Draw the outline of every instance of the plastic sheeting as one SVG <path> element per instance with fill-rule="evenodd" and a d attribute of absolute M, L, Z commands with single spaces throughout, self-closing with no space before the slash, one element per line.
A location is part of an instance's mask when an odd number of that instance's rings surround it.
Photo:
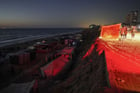
<path fill-rule="evenodd" d="M 22 53 L 24 54 L 20 54 L 19 57 L 19 64 L 22 64 L 20 65 L 25 64 L 29 64 L 30 62 L 30 54 L 28 53 Z"/>
<path fill-rule="evenodd" d="M 39 69 L 41 69 L 41 73 L 43 77 L 50 77 L 55 76 L 59 74 L 59 71 L 60 73 L 70 60 L 69 58 L 73 58 L 71 56 L 74 49 L 73 47 L 65 47 L 61 52 L 60 50 L 60 55 L 62 55 L 51 62 L 51 63 L 44 66 Z"/>
<path fill-rule="evenodd" d="M 41 67 L 41 72 L 43 77 L 47 77 L 56 76 L 64 67 L 67 63 L 68 62 L 70 61 L 66 58 L 68 57 L 61 56 L 59 57 L 49 64 L 43 67 Z"/>
<path fill-rule="evenodd" d="M 116 24 L 114 25 L 102 26 L 100 37 L 104 38 L 105 39 L 118 39 L 119 37 L 119 35 L 121 24 Z"/>
<path fill-rule="evenodd" d="M 32 82 L 22 83 L 14 83 L 5 88 L 0 91 L 0 93 L 30 93 L 30 91 L 33 86 L 35 81 L 33 80 Z"/>
<path fill-rule="evenodd" d="M 72 53 L 74 49 L 73 47 L 67 47 L 63 49 L 60 53 L 61 54 L 72 54 Z"/>

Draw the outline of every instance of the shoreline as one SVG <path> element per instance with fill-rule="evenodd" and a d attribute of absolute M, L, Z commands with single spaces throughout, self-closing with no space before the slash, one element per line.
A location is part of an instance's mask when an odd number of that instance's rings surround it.
<path fill-rule="evenodd" d="M 79 31 L 75 32 L 71 32 L 56 34 L 51 35 L 45 36 L 47 35 L 36 36 L 25 38 L 19 38 L 10 40 L 0 41 L 0 48 L 7 46 L 18 44 L 22 43 L 31 42 L 35 40 L 46 39 L 50 38 L 55 37 L 63 36 L 73 34 L 79 33 L 82 31 Z M 16 42 L 16 43 L 15 44 L 15 42 Z M 9 44 L 8 45 L 8 43 L 9 43 Z"/>
<path fill-rule="evenodd" d="M 7 45 L 8 44 L 1 46 L 0 47 L 0 57 L 1 55 L 0 60 L 0 64 L 7 59 L 8 59 L 8 58 L 7 54 L 12 53 L 13 53 L 24 50 L 31 46 L 32 46 L 38 42 L 42 42 L 44 39 L 47 43 L 51 43 L 54 39 L 55 40 L 67 37 L 69 36 L 78 34 L 82 32 L 83 31 L 79 31 L 79 32 L 72 33 L 74 32 L 70 33 L 63 33 L 49 36 L 45 37 L 36 38 L 35 40 L 35 38 L 32 40 L 26 40 L 25 42 L 25 40 L 22 42 L 16 42 L 15 44 L 15 42 L 11 44 Z"/>

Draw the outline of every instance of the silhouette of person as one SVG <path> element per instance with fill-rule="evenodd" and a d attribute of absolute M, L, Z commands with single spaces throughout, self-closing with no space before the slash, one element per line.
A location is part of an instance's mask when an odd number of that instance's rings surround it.
<path fill-rule="evenodd" d="M 124 30 L 124 38 L 128 37 L 127 36 L 127 27 L 125 25 Z"/>
<path fill-rule="evenodd" d="M 120 34 L 121 32 L 121 39 L 122 39 L 126 38 L 127 34 L 127 27 L 125 26 L 124 25 L 121 29 Z"/>
<path fill-rule="evenodd" d="M 134 31 L 134 27 L 132 25 L 131 32 L 131 38 L 134 38 L 135 34 Z"/>

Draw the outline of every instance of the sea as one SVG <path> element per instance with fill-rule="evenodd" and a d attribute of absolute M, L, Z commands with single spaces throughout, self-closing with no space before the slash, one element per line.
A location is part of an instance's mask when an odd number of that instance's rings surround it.
<path fill-rule="evenodd" d="M 79 32 L 83 30 L 82 28 L 40 28 L 42 29 L 36 28 L 38 29 L 0 29 L 0 47 L 16 43 L 19 43 L 28 41 L 42 38 L 49 37 L 57 35 L 67 34 L 71 33 L 75 33 Z"/>

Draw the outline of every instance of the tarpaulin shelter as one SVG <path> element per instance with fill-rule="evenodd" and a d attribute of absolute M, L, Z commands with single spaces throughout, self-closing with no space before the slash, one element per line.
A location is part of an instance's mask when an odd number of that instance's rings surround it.
<path fill-rule="evenodd" d="M 51 63 L 44 66 L 39 69 L 41 69 L 41 73 L 43 77 L 51 77 L 57 75 L 64 67 L 67 63 L 68 62 L 70 61 L 66 58 L 67 57 L 61 56 L 59 57 L 51 62 Z"/>
<path fill-rule="evenodd" d="M 66 56 L 71 59 L 72 59 L 72 55 L 74 50 L 74 47 L 65 47 L 63 50 L 58 53 L 59 55 Z"/>
<path fill-rule="evenodd" d="M 0 89 L 0 93 L 30 93 L 31 90 L 35 82 L 35 80 L 33 80 L 33 81 L 25 83 L 13 83 L 11 84 L 7 87 L 1 90 Z"/>
<path fill-rule="evenodd" d="M 120 24 L 116 24 L 112 25 L 102 26 L 101 31 L 100 37 L 106 39 L 118 39 L 119 37 L 120 30 L 121 24 L 120 22 Z"/>
<path fill-rule="evenodd" d="M 59 53 L 62 54 L 72 54 L 74 49 L 73 47 L 66 47 Z"/>
<path fill-rule="evenodd" d="M 71 57 L 72 59 L 72 53 L 74 49 L 73 47 L 66 47 L 61 51 L 59 53 L 61 56 L 52 61 L 51 63 L 44 66 L 40 68 L 42 76 L 44 77 L 48 77 L 57 76 L 55 75 L 59 74 L 59 71 L 60 73 L 67 64 L 68 62 L 69 64 Z"/>
<path fill-rule="evenodd" d="M 12 53 L 7 56 L 9 56 L 9 60 L 11 64 L 15 64 L 19 65 L 28 64 L 30 63 L 30 53 L 28 52 L 22 51 L 20 51 L 16 53 Z"/>

